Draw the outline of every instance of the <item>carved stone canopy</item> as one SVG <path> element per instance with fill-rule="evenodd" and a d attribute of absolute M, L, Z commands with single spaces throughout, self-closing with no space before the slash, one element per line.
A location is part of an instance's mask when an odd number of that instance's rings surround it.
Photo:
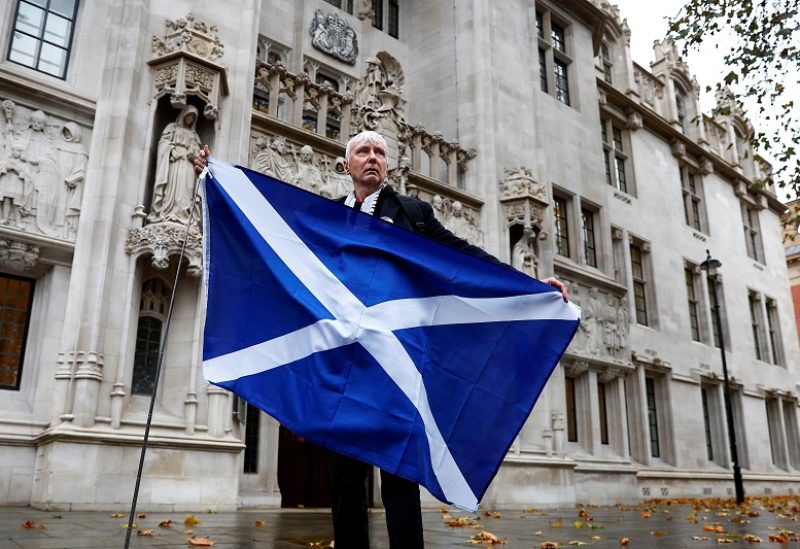
<path fill-rule="evenodd" d="M 209 119 L 216 119 L 219 111 L 220 96 L 229 94 L 225 67 L 216 61 L 223 55 L 224 46 L 216 35 L 217 27 L 196 20 L 191 13 L 186 18 L 175 21 L 166 20 L 166 33 L 164 37 L 153 36 L 152 49 L 155 55 L 148 63 L 152 68 L 156 100 L 169 93 L 172 107 L 180 109 L 187 105 L 187 95 L 196 96 L 204 102 L 204 116 Z"/>
<path fill-rule="evenodd" d="M 504 178 L 500 180 L 500 202 L 502 203 L 508 226 L 518 224 L 527 229 L 531 229 L 542 238 L 546 238 L 547 234 L 544 230 L 545 224 L 545 212 L 548 205 L 547 188 L 534 178 L 533 172 L 529 167 L 522 166 L 504 169 Z"/>
<path fill-rule="evenodd" d="M 130 230 L 126 244 L 126 252 L 130 255 L 137 256 L 147 254 L 152 254 L 151 264 L 158 269 L 166 269 L 169 265 L 170 256 L 179 256 L 181 251 L 186 233 L 186 227 L 177 223 L 167 222 L 161 222 Z M 184 255 L 188 261 L 187 273 L 192 276 L 200 276 L 202 272 L 202 236 L 197 227 L 192 227 L 189 232 Z"/>

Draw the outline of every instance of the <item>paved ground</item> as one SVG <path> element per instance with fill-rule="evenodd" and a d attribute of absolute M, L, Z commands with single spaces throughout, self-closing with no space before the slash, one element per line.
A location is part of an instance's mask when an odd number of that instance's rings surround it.
<path fill-rule="evenodd" d="M 590 545 L 594 548 L 620 548 L 622 538 L 627 538 L 629 548 L 704 548 L 717 546 L 721 539 L 740 546 L 758 542 L 745 542 L 745 535 L 757 536 L 765 547 L 800 549 L 795 531 L 800 531 L 800 499 L 772 498 L 753 502 L 740 509 L 733 509 L 717 502 L 703 502 L 694 506 L 672 502 L 625 507 L 579 507 L 545 511 L 519 510 L 486 511 L 478 517 L 461 512 L 426 511 L 424 515 L 426 546 L 432 548 L 471 547 L 470 537 L 492 534 L 510 548 L 572 547 Z M 273 510 L 261 512 L 213 513 L 192 515 L 200 524 L 185 526 L 186 514 L 152 513 L 137 519 L 137 531 L 151 533 L 144 536 L 133 535 L 130 547 L 186 548 L 191 546 L 186 540 L 192 536 L 197 544 L 204 538 L 210 539 L 216 548 L 268 548 L 285 549 L 310 548 L 323 549 L 331 543 L 330 513 L 311 510 Z M 122 509 L 105 512 L 47 512 L 28 507 L 0 508 L 0 549 L 123 548 L 127 511 Z M 379 549 L 388 546 L 383 513 L 375 510 L 371 515 L 372 548 Z M 172 520 L 168 527 L 159 527 L 159 522 Z M 475 544 L 485 548 L 491 541 L 482 541 Z M 545 545 L 549 540 L 560 545 Z"/>

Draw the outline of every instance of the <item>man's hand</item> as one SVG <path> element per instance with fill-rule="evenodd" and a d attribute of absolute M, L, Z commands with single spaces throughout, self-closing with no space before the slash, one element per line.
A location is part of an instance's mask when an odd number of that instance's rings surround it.
<path fill-rule="evenodd" d="M 569 297 L 566 285 L 562 282 L 553 277 L 550 277 L 542 281 L 545 283 L 559 290 L 565 303 L 569 301 Z"/>
<path fill-rule="evenodd" d="M 207 161 L 206 157 L 210 156 L 210 151 L 208 145 L 204 145 L 202 149 L 195 155 L 194 160 L 194 169 L 197 176 L 199 176 L 207 165 Z"/>

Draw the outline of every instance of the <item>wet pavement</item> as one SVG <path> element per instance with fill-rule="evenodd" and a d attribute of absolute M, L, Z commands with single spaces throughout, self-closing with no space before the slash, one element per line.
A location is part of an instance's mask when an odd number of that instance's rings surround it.
<path fill-rule="evenodd" d="M 795 532 L 799 531 L 800 501 L 787 498 L 769 498 L 735 509 L 718 502 L 705 502 L 694 505 L 671 503 L 608 507 L 581 506 L 540 511 L 533 509 L 484 510 L 477 516 L 452 509 L 426 510 L 423 514 L 427 548 L 444 548 L 492 545 L 492 535 L 507 548 L 525 548 L 589 546 L 595 548 L 707 548 L 725 544 L 800 549 Z M 198 547 L 208 538 L 215 548 L 265 548 L 288 549 L 329 547 L 331 540 L 330 514 L 323 510 L 269 510 L 228 513 L 146 513 L 137 519 L 130 547 L 184 548 L 192 546 L 187 539 L 192 538 Z M 23 507 L 0 507 L 0 549 L 123 548 L 128 511 L 121 509 L 104 512 L 52 512 Z M 370 515 L 372 548 L 388 548 L 383 511 L 375 510 Z"/>

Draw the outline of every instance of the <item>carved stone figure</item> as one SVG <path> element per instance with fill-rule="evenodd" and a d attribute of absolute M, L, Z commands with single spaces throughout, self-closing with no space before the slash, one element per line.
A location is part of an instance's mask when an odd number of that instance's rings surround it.
<path fill-rule="evenodd" d="M 523 232 L 522 236 L 517 240 L 512 249 L 512 266 L 518 270 L 525 273 L 534 278 L 538 278 L 538 259 L 536 253 L 536 240 L 534 235 L 532 229 L 525 228 Z"/>
<path fill-rule="evenodd" d="M 455 200 L 451 206 L 451 229 L 454 234 L 463 238 L 467 239 L 470 231 L 469 223 L 464 213 L 462 202 Z"/>
<path fill-rule="evenodd" d="M 195 129 L 199 110 L 190 104 L 182 109 L 175 122 L 169 123 L 162 133 L 158 145 L 156 173 L 151 211 L 147 219 L 151 222 L 171 221 L 181 224 L 188 223 L 191 211 L 198 206 L 193 199 L 195 180 L 193 162 L 194 156 L 201 146 L 200 139 Z M 199 210 L 195 209 L 194 219 L 197 223 Z"/>
<path fill-rule="evenodd" d="M 287 151 L 285 142 L 282 137 L 274 137 L 269 145 L 267 138 L 259 138 L 256 142 L 256 147 L 260 150 L 255 157 L 253 164 L 255 170 L 265 173 L 282 181 L 291 182 L 295 180 L 295 170 L 293 158 Z"/>
<path fill-rule="evenodd" d="M 317 166 L 313 163 L 313 150 L 309 145 L 305 145 L 300 149 L 299 158 L 297 162 L 297 173 L 294 180 L 297 185 L 312 192 L 319 193 L 324 184 L 321 172 Z"/>
<path fill-rule="evenodd" d="M 405 152 L 406 145 L 404 141 L 408 139 L 409 128 L 406 120 L 405 109 L 405 102 L 402 98 L 404 79 L 402 68 L 398 61 L 387 52 L 381 51 L 374 57 L 367 59 L 367 73 L 356 85 L 354 92 L 354 99 L 351 110 L 357 131 L 375 130 L 386 138 L 388 158 L 390 167 L 396 166 L 399 159 Z"/>
<path fill-rule="evenodd" d="M 0 163 L 0 224 L 21 227 L 21 221 L 20 216 L 26 213 L 26 207 L 32 194 L 33 184 L 30 172 L 27 164 L 22 157 L 23 147 L 20 143 L 13 143 L 11 147 L 11 155 Z"/>
<path fill-rule="evenodd" d="M 334 164 L 334 170 L 326 172 L 325 183 L 320 192 L 322 196 L 333 199 L 347 195 L 352 188 L 352 179 L 345 173 L 343 157 L 336 157 Z"/>
<path fill-rule="evenodd" d="M 441 195 L 437 194 L 432 197 L 431 203 L 436 217 L 443 225 L 448 226 L 450 222 L 449 219 L 449 214 L 446 202 L 444 198 Z"/>
<path fill-rule="evenodd" d="M 46 116 L 43 111 L 38 110 L 31 113 L 27 130 L 24 137 L 27 141 L 24 153 L 24 158 L 33 168 L 33 177 L 35 186 L 31 209 L 36 215 L 36 223 L 40 231 L 49 235 L 56 236 L 62 220 L 57 218 L 58 183 L 57 166 L 54 147 L 51 138 L 46 132 Z"/>
<path fill-rule="evenodd" d="M 16 106 L 11 100 L 6 99 L 2 102 L 3 124 L 0 128 L 0 158 L 4 158 L 9 154 L 11 142 L 14 134 L 14 118 Z"/>
<path fill-rule="evenodd" d="M 348 24 L 346 20 L 333 13 L 326 15 L 318 8 L 314 14 L 309 31 L 312 38 L 313 47 L 346 63 L 354 65 L 358 56 L 358 45 L 357 36 L 354 29 Z"/>
<path fill-rule="evenodd" d="M 585 351 L 591 354 L 600 354 L 602 343 L 602 310 L 603 306 L 599 298 L 597 288 L 590 288 L 588 297 L 582 305 L 582 311 L 580 329 L 584 337 L 582 338 Z"/>
<path fill-rule="evenodd" d="M 61 179 L 65 186 L 64 200 L 60 202 L 64 209 L 64 237 L 69 238 L 75 238 L 77 231 L 77 224 L 81 209 L 84 182 L 88 157 L 85 147 L 81 142 L 82 133 L 80 126 L 73 122 L 68 122 L 62 129 L 60 134 L 61 140 L 58 146 L 58 156 Z"/>

